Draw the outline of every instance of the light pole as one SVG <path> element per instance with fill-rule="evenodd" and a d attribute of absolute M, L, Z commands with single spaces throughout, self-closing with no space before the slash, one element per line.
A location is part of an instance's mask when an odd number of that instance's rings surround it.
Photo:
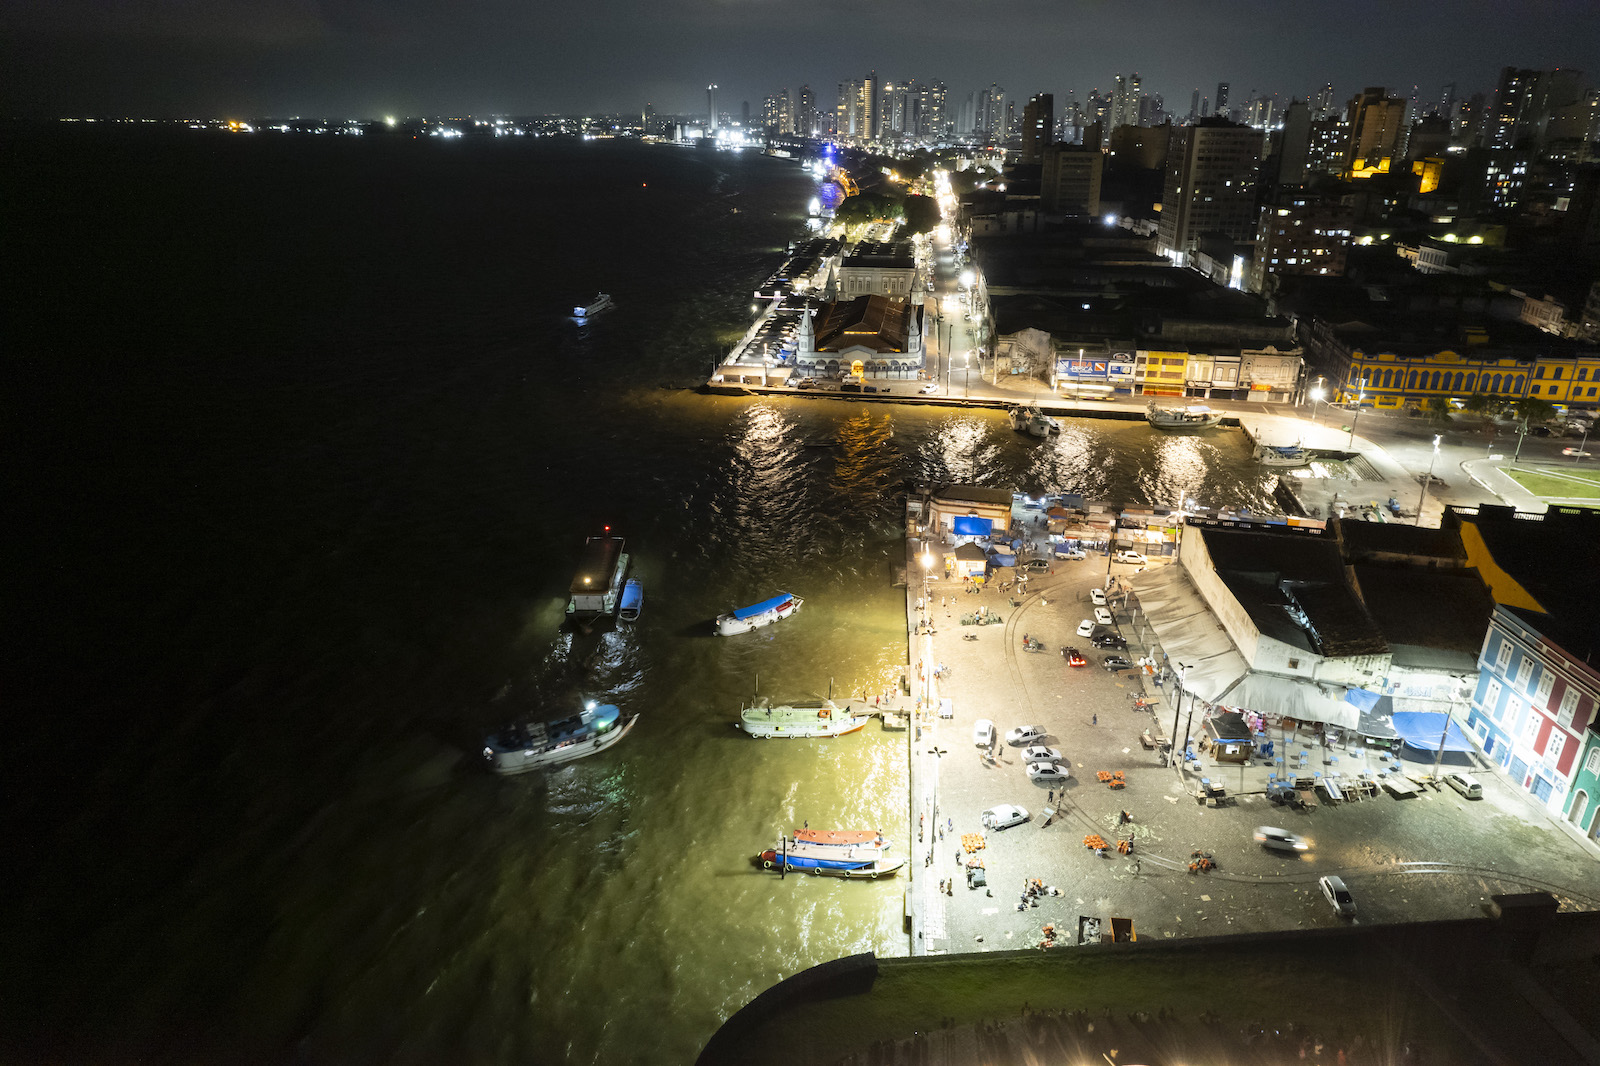
<path fill-rule="evenodd" d="M 1360 381 L 1357 406 L 1351 422 L 1347 444 L 1347 450 L 1353 450 L 1353 440 L 1355 428 L 1361 412 L 1361 406 L 1364 401 L 1364 394 L 1367 378 L 1363 377 Z"/>
<path fill-rule="evenodd" d="M 1422 523 L 1422 513 L 1428 487 L 1431 482 L 1434 465 L 1439 454 L 1442 434 L 1435 434 L 1433 441 L 1433 449 L 1427 474 L 1424 478 L 1420 495 L 1416 523 L 1419 527 Z"/>
<path fill-rule="evenodd" d="M 965 353 L 964 384 L 964 399 L 970 398 L 970 367 L 972 354 L 970 350 Z"/>
<path fill-rule="evenodd" d="M 1578 449 L 1574 456 L 1574 462 L 1579 463 L 1584 456 L 1586 446 L 1587 438 L 1590 432 L 1590 429 L 1585 429 Z"/>
<path fill-rule="evenodd" d="M 1319 410 L 1318 405 L 1324 399 L 1326 394 L 1323 385 L 1324 378 L 1320 375 L 1317 380 L 1317 385 L 1310 390 L 1310 396 L 1313 401 L 1313 416 L 1314 424 L 1318 424 Z"/>
<path fill-rule="evenodd" d="M 1174 721 L 1169 742 L 1169 756 L 1177 754 L 1176 742 L 1178 717 L 1181 709 L 1183 690 L 1183 680 L 1186 676 L 1187 665 L 1179 662 L 1179 681 L 1174 703 Z"/>
<path fill-rule="evenodd" d="M 1528 432 L 1528 419 L 1525 415 L 1518 427 L 1518 443 L 1513 458 L 1513 463 L 1519 461 L 1521 448 Z"/>

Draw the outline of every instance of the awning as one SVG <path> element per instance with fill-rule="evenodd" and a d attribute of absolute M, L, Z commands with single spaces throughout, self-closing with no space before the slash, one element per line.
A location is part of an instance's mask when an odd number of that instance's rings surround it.
<path fill-rule="evenodd" d="M 1473 752 L 1474 747 L 1455 722 L 1442 712 L 1401 711 L 1394 714 L 1392 719 L 1396 730 L 1407 746 L 1428 751 L 1440 750 L 1442 736 L 1444 750 L 1455 752 Z"/>
<path fill-rule="evenodd" d="M 1213 704 L 1249 672 L 1248 666 L 1179 566 L 1171 566 L 1134 575 L 1130 584 L 1138 598 L 1140 607 L 1159 639 L 1169 664 L 1176 670 L 1180 663 L 1188 667 L 1183 673 L 1183 688 Z"/>
<path fill-rule="evenodd" d="M 1315 683 L 1271 674 L 1250 673 L 1221 699 L 1222 703 L 1264 714 L 1290 718 L 1304 722 L 1318 722 L 1345 728 L 1355 728 L 1360 718 L 1357 708 L 1344 700 L 1344 690 L 1337 686 L 1328 691 Z"/>
<path fill-rule="evenodd" d="M 991 535 L 993 524 L 992 520 L 973 516 L 956 516 L 953 521 L 953 534 L 959 536 L 976 536 L 987 537 Z"/>

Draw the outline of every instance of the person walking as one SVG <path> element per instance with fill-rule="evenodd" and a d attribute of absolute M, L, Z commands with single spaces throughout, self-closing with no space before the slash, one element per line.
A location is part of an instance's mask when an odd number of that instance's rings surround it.
<path fill-rule="evenodd" d="M 1098 718 L 1097 714 L 1093 714 L 1091 720 L 1092 726 L 1097 726 L 1098 722 Z"/>

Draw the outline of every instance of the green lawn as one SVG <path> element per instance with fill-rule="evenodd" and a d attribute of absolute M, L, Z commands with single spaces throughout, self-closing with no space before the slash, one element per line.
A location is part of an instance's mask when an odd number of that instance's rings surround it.
<path fill-rule="evenodd" d="M 1574 462 L 1568 465 L 1546 464 L 1531 466 L 1506 467 L 1505 472 L 1530 492 L 1542 498 L 1583 499 L 1600 499 L 1600 471 Z"/>

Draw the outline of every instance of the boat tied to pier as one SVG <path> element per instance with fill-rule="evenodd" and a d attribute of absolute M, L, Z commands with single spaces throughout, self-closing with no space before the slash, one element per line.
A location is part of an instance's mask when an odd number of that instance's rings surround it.
<path fill-rule="evenodd" d="M 1294 468 L 1308 465 L 1310 461 L 1310 454 L 1298 444 L 1292 445 L 1272 445 L 1262 444 L 1257 446 L 1255 458 L 1263 465 L 1270 468 Z"/>
<path fill-rule="evenodd" d="M 741 709 L 738 728 L 755 738 L 785 738 L 834 737 L 862 730 L 871 716 L 852 714 L 847 703 L 842 709 L 830 699 L 773 706 L 765 698 Z"/>
<path fill-rule="evenodd" d="M 853 879 L 876 879 L 897 873 L 905 864 L 905 858 L 887 858 L 879 846 L 820 844 L 780 837 L 776 847 L 762 852 L 759 857 L 763 869 L 782 872 L 788 870 L 803 871 L 810 874 Z"/>
<path fill-rule="evenodd" d="M 600 292 L 588 304 L 575 306 L 573 313 L 574 317 L 580 320 L 584 320 L 615 308 L 615 303 L 607 293 Z"/>
<path fill-rule="evenodd" d="M 795 841 L 816 845 L 851 846 L 875 846 L 881 850 L 890 847 L 889 843 L 879 830 L 832 830 L 824 829 L 812 830 L 808 826 L 794 831 L 792 837 Z"/>
<path fill-rule="evenodd" d="M 493 772 L 504 775 L 512 775 L 561 764 L 600 753 L 621 741 L 638 721 L 639 715 L 624 715 L 616 705 L 598 705 L 590 700 L 578 714 L 552 722 L 537 720 L 514 723 L 486 738 L 483 755 Z"/>
<path fill-rule="evenodd" d="M 569 588 L 569 601 L 566 611 L 569 618 L 581 624 L 586 624 L 600 617 L 617 613 L 630 560 L 625 548 L 624 538 L 612 535 L 608 525 L 603 535 L 590 537 L 586 540 L 578 569 Z"/>
<path fill-rule="evenodd" d="M 637 621 L 642 609 L 644 597 L 644 590 L 642 582 L 636 578 L 629 578 L 626 582 L 622 593 L 618 613 L 618 620 L 628 622 Z"/>
<path fill-rule="evenodd" d="M 1204 405 L 1195 405 L 1171 408 L 1161 408 L 1153 401 L 1147 406 L 1146 419 L 1154 427 L 1160 429 L 1189 429 L 1208 428 L 1218 425 L 1224 416 L 1222 412 L 1214 410 Z"/>
<path fill-rule="evenodd" d="M 803 599 L 785 591 L 771 598 L 720 616 L 716 619 L 715 628 L 717 635 L 737 635 L 775 623 L 798 612 L 803 604 Z"/>
<path fill-rule="evenodd" d="M 1041 439 L 1061 432 L 1061 426 L 1058 420 L 1047 415 L 1035 404 L 1025 404 L 1010 408 L 1008 415 L 1012 428 L 1019 432 L 1024 432 Z"/>

